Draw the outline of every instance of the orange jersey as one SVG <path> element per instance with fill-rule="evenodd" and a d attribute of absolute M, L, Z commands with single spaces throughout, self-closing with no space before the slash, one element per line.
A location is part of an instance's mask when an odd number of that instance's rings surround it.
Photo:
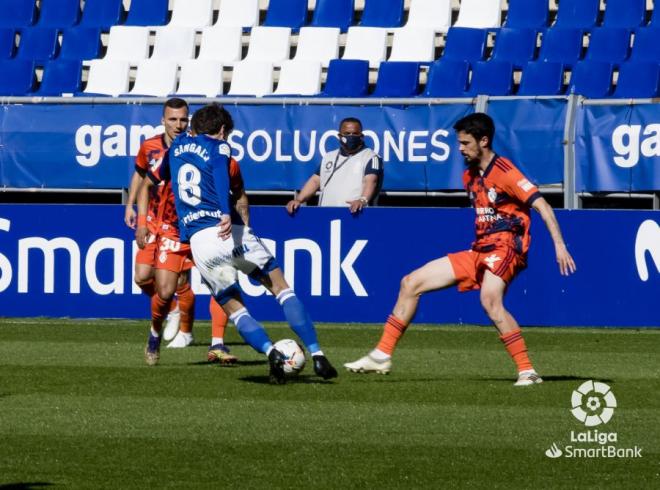
<path fill-rule="evenodd" d="M 468 168 L 463 175 L 463 183 L 476 213 L 475 225 L 476 238 L 472 245 L 473 250 L 485 252 L 501 246 L 512 247 L 518 254 L 525 254 L 529 247 L 531 237 L 529 232 L 531 204 L 541 196 L 536 186 L 528 180 L 520 170 L 507 159 L 496 155 L 482 175 L 477 167 Z"/>

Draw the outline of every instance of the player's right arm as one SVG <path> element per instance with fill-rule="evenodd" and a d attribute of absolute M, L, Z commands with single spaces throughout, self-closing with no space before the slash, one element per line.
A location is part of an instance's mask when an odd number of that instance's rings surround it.
<path fill-rule="evenodd" d="M 149 198 L 149 191 L 151 187 L 164 180 L 169 180 L 169 159 L 167 153 L 157 165 L 148 172 L 147 177 L 143 179 L 137 193 L 137 205 L 138 213 L 137 218 L 136 241 L 139 248 L 143 249 L 146 245 L 149 232 L 147 225 L 147 221 Z"/>
<path fill-rule="evenodd" d="M 288 202 L 286 207 L 289 214 L 294 214 L 301 205 L 306 202 L 319 190 L 321 181 L 319 175 L 315 173 L 315 174 L 311 176 L 305 184 L 296 198 Z"/>
<path fill-rule="evenodd" d="M 227 143 L 223 142 L 218 145 L 218 153 L 212 157 L 211 164 L 217 200 L 217 204 L 222 214 L 219 226 L 220 231 L 218 233 L 221 239 L 225 240 L 231 236 L 231 219 L 230 214 L 231 210 L 230 195 L 230 185 L 229 170 L 231 150 Z"/>
<path fill-rule="evenodd" d="M 127 226 L 132 229 L 136 229 L 136 213 L 134 207 L 135 202 L 136 204 L 137 192 L 145 178 L 146 172 L 143 168 L 136 167 L 130 182 L 128 192 L 128 196 L 125 209 L 125 216 L 124 221 Z"/>

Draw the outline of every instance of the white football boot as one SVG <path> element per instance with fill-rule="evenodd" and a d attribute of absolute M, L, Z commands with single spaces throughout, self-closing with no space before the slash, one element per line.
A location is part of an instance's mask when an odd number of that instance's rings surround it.
<path fill-rule="evenodd" d="M 178 303 L 174 310 L 170 311 L 166 319 L 166 324 L 163 330 L 162 336 L 163 340 L 168 341 L 168 342 L 175 338 L 179 331 L 180 321 L 180 311 Z"/>
<path fill-rule="evenodd" d="M 533 370 L 527 370 L 519 372 L 517 381 L 514 384 L 514 386 L 529 386 L 542 383 L 543 381 L 536 371 L 532 369 Z"/>
<path fill-rule="evenodd" d="M 368 373 L 387 374 L 390 372 L 392 364 L 391 359 L 379 360 L 375 359 L 371 355 L 367 355 L 353 362 L 344 364 L 344 367 L 349 371 L 357 373 Z"/>
<path fill-rule="evenodd" d="M 184 348 L 192 344 L 194 340 L 192 333 L 184 332 L 179 331 L 175 337 L 167 346 L 167 348 Z"/>

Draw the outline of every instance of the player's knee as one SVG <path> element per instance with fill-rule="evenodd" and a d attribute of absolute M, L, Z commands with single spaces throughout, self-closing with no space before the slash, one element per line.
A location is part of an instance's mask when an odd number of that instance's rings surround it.
<path fill-rule="evenodd" d="M 134 279 L 135 284 L 140 287 L 142 287 L 148 285 L 152 280 L 151 276 L 145 275 L 140 275 L 136 273 Z"/>
<path fill-rule="evenodd" d="M 176 284 L 172 285 L 173 284 L 157 284 L 156 287 L 156 292 L 162 300 L 167 300 L 171 299 L 174 295 L 176 288 Z"/>
<path fill-rule="evenodd" d="M 497 316 L 500 311 L 503 307 L 501 300 L 497 295 L 488 293 L 482 293 L 480 298 L 482 307 L 491 318 L 493 315 Z"/>
<path fill-rule="evenodd" d="M 410 273 L 402 278 L 400 285 L 400 290 L 402 294 L 409 296 L 416 295 L 416 282 Z"/>

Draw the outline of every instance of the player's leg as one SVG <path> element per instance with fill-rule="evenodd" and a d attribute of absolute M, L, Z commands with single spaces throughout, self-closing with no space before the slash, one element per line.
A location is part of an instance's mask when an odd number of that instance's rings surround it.
<path fill-rule="evenodd" d="M 388 374 L 391 368 L 391 357 L 398 343 L 404 334 L 415 314 L 418 306 L 420 296 L 424 293 L 445 288 L 455 284 L 457 280 L 449 257 L 445 257 L 431 261 L 404 277 L 401 282 L 397 301 L 391 314 L 386 321 L 381 338 L 376 347 L 366 356 L 354 362 L 343 365 L 350 371 L 363 373 L 374 372 L 381 374 Z"/>
<path fill-rule="evenodd" d="M 160 355 L 160 351 L 161 335 L 163 323 L 170 309 L 171 302 L 177 285 L 178 273 L 163 269 L 156 269 L 154 274 L 155 282 L 155 293 L 152 297 L 151 306 L 151 328 L 147 346 L 145 349 L 145 359 L 148 365 L 154 365 L 158 363 Z"/>
<path fill-rule="evenodd" d="M 228 317 L 224 310 L 212 296 L 209 303 L 209 308 L 211 319 L 212 340 L 207 355 L 208 362 L 218 362 L 221 364 L 232 364 L 237 362 L 238 358 L 230 353 L 229 349 L 224 343 L 225 330 L 228 322 Z"/>
<path fill-rule="evenodd" d="M 519 326 L 516 320 L 504 307 L 503 300 L 508 284 L 502 279 L 489 270 L 485 270 L 481 287 L 480 297 L 483 308 L 499 332 L 501 340 L 512 359 L 516 364 L 519 376 L 516 386 L 525 386 L 539 383 L 543 381 L 535 371 L 528 355 L 526 344 Z"/>
<path fill-rule="evenodd" d="M 179 321 L 179 325 L 170 327 L 170 317 L 173 314 L 168 315 L 168 323 L 164 330 L 163 337 L 165 340 L 170 339 L 173 341 L 166 347 L 171 348 L 183 348 L 188 346 L 193 343 L 192 327 L 194 319 L 195 309 L 195 296 L 192 290 L 189 279 L 190 275 L 189 270 L 184 270 L 178 275 L 176 293 L 178 299 Z"/>

